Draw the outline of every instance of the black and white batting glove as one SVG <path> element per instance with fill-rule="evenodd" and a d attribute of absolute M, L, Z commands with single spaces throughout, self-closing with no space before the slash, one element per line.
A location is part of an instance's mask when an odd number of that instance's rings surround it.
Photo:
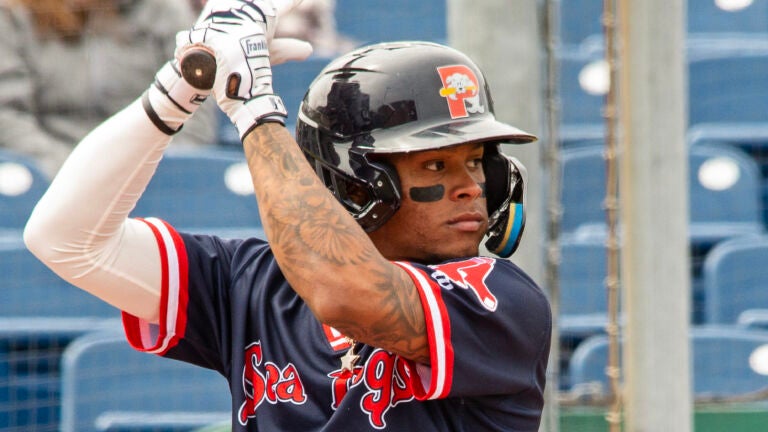
<path fill-rule="evenodd" d="M 266 122 L 278 122 L 284 124 L 287 112 L 281 98 L 275 94 L 272 85 L 272 64 L 289 60 L 302 60 L 311 54 L 312 48 L 308 43 L 293 39 L 272 39 L 278 15 L 299 3 L 295 0 L 213 0 L 208 2 L 195 26 L 190 31 L 180 32 L 177 38 L 177 58 L 183 57 L 185 51 L 201 46 L 213 53 L 216 59 L 216 76 L 213 92 L 219 106 L 233 122 L 242 138 L 257 125 Z M 275 62 L 270 61 L 271 56 L 275 58 Z M 282 9 L 275 7 L 278 3 Z"/>
<path fill-rule="evenodd" d="M 144 109 L 151 120 L 159 130 L 169 135 L 173 135 L 180 130 L 184 122 L 195 112 L 211 93 L 211 89 L 199 89 L 190 84 L 183 78 L 179 68 L 179 61 L 175 59 L 166 63 L 156 74 L 155 80 L 142 97 L 142 102 Z"/>

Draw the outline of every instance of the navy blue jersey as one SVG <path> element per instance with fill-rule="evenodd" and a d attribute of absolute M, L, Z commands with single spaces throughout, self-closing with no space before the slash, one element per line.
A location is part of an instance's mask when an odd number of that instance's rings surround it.
<path fill-rule="evenodd" d="M 396 262 L 410 274 L 420 293 L 426 321 L 430 351 L 430 365 L 418 364 L 378 348 L 358 343 L 357 351 L 361 358 L 352 370 L 342 370 L 340 359 L 349 348 L 347 340 L 334 329 L 320 323 L 285 280 L 267 243 L 260 239 L 224 240 L 215 237 L 181 234 L 157 219 L 146 220 L 156 234 L 162 255 L 163 283 L 159 325 L 151 325 L 124 313 L 123 320 L 129 342 L 138 349 L 217 370 L 228 379 L 233 398 L 233 431 L 475 431 L 537 431 L 540 419 L 551 329 L 551 317 L 548 302 L 536 284 L 511 262 L 484 257 L 456 260 L 436 265 Z"/>

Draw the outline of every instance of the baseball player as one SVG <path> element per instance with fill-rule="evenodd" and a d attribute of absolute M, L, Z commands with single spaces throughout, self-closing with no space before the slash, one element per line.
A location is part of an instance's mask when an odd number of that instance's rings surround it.
<path fill-rule="evenodd" d="M 127 339 L 136 349 L 214 369 L 229 380 L 235 431 L 537 431 L 540 420 L 551 327 L 548 301 L 534 282 L 509 260 L 478 255 L 480 242 L 500 257 L 512 255 L 522 233 L 525 189 L 522 164 L 500 152 L 500 143 L 528 143 L 536 137 L 497 121 L 482 73 L 468 57 L 446 46 L 416 42 L 387 43 L 360 48 L 331 62 L 310 86 L 299 112 L 296 141 L 284 126 L 287 113 L 271 85 L 271 63 L 309 56 L 310 48 L 300 41 L 272 39 L 276 18 L 293 3 L 264 0 L 212 0 L 191 30 L 178 35 L 177 57 L 162 69 L 143 97 L 101 124 L 78 145 L 32 214 L 24 234 L 30 250 L 63 278 L 121 309 Z M 213 52 L 217 65 L 212 96 L 240 131 L 267 239 L 226 239 L 177 231 L 170 220 L 127 218 L 145 188 L 171 138 L 209 93 L 190 85 L 179 73 L 179 59 L 195 48 Z"/>

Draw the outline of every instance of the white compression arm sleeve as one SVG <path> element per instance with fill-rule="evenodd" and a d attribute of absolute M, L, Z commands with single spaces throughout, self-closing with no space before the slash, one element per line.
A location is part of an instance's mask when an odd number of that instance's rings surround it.
<path fill-rule="evenodd" d="M 25 228 L 24 237 L 27 248 L 62 278 L 124 311 L 151 322 L 157 322 L 161 287 L 161 268 L 158 245 L 150 229 L 144 222 L 127 218 L 153 175 L 170 138 L 153 126 L 139 99 L 96 128 L 78 144 L 34 210 Z"/>

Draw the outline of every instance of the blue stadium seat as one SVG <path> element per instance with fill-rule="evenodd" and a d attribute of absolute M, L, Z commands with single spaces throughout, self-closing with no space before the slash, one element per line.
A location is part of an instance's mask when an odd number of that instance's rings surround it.
<path fill-rule="evenodd" d="M 581 49 L 585 44 L 589 44 L 591 40 L 602 44 L 603 28 L 601 21 L 604 3 L 602 0 L 563 0 L 558 2 L 559 4 L 560 38 L 563 51 L 575 51 Z"/>
<path fill-rule="evenodd" d="M 768 236 L 751 236 L 729 240 L 718 244 L 706 255 L 703 268 L 703 275 L 706 297 L 706 322 L 711 323 L 736 323 L 744 312 L 755 309 L 768 309 L 768 249 Z"/>
<path fill-rule="evenodd" d="M 768 122 L 768 86 L 764 83 L 768 72 L 768 51 L 736 54 L 732 53 L 691 59 L 688 64 L 688 88 L 689 123 L 692 126 L 703 123 Z"/>
<path fill-rule="evenodd" d="M 730 9 L 721 7 L 717 3 L 729 3 L 710 0 L 698 0 L 688 2 L 686 11 L 687 25 L 686 41 L 689 52 L 736 51 L 752 46 L 765 47 L 768 40 L 768 0 L 756 0 L 748 2 L 729 2 L 735 6 Z M 568 52 L 586 49 L 603 48 L 603 26 L 601 20 L 604 2 L 600 0 L 561 0 L 559 4 L 559 27 L 562 50 Z"/>
<path fill-rule="evenodd" d="M 687 28 L 689 37 L 701 37 L 705 38 L 720 37 L 726 37 L 730 38 L 737 37 L 743 38 L 749 36 L 768 36 L 768 0 L 755 0 L 748 2 L 730 2 L 734 7 L 729 9 L 721 7 L 718 3 L 725 4 L 729 2 L 718 2 L 711 0 L 697 0 L 689 3 L 687 10 Z"/>
<path fill-rule="evenodd" d="M 560 243 L 561 259 L 559 269 L 560 297 L 560 328 L 561 336 L 571 339 L 579 340 L 596 333 L 602 333 L 607 323 L 608 312 L 606 283 L 605 279 L 607 274 L 607 251 L 604 237 L 597 237 L 586 239 L 578 239 L 568 236 L 564 236 Z"/>
<path fill-rule="evenodd" d="M 61 432 L 146 431 L 181 431 L 225 421 L 231 417 L 231 398 L 226 379 L 218 373 L 211 370 L 133 350 L 119 331 L 102 331 L 84 335 L 69 345 L 63 354 L 62 365 L 62 379 Z"/>
<path fill-rule="evenodd" d="M 606 281 L 607 271 L 607 250 L 605 244 L 605 236 L 600 235 L 583 238 L 567 235 L 563 235 L 560 242 L 559 289 L 560 294 L 558 327 L 559 337 L 560 389 L 569 388 L 568 364 L 574 349 L 587 338 L 599 334 L 605 334 L 609 322 Z"/>
<path fill-rule="evenodd" d="M 693 290 L 693 323 L 703 321 L 705 296 L 702 284 L 701 267 L 704 257 L 714 244 L 729 238 L 765 232 L 762 220 L 759 171 L 754 160 L 739 150 L 728 146 L 703 145 L 689 148 L 689 189 L 690 215 L 689 236 Z M 563 211 L 561 225 L 563 234 L 586 238 L 594 236 L 605 238 L 605 214 L 602 204 L 605 198 L 605 164 L 602 146 L 568 148 L 562 151 L 562 199 Z"/>
<path fill-rule="evenodd" d="M 756 161 L 760 170 L 761 184 L 761 200 L 763 225 L 768 226 L 768 122 L 764 123 L 710 123 L 693 126 L 688 132 L 687 138 L 690 146 L 711 145 L 719 145 L 732 146 L 739 149 L 747 154 Z"/>
<path fill-rule="evenodd" d="M 562 192 L 561 196 L 563 209 L 561 224 L 561 230 L 565 233 L 571 233 L 586 225 L 596 225 L 603 224 L 606 218 L 602 202 L 605 197 L 606 184 L 605 169 L 605 161 L 603 156 L 604 146 L 587 146 L 566 149 L 561 152 L 562 186 Z"/>
<path fill-rule="evenodd" d="M 710 400 L 764 390 L 768 384 L 766 357 L 768 353 L 768 332 L 752 330 L 728 326 L 704 326 L 692 328 L 690 333 L 693 389 L 696 398 Z M 595 392 L 592 396 L 605 396 L 608 390 L 608 380 L 605 374 L 608 354 L 608 336 L 600 335 L 591 337 L 578 346 L 570 359 L 569 372 L 573 389 L 589 387 Z"/>
<path fill-rule="evenodd" d="M 446 0 L 424 0 L 418 1 L 400 0 L 380 1 L 336 0 L 336 10 L 335 14 L 337 29 L 341 34 L 348 36 L 355 40 L 361 45 L 379 42 L 401 40 L 422 40 L 436 42 L 444 42 L 447 36 L 446 27 Z"/>
<path fill-rule="evenodd" d="M 18 240 L 32 210 L 42 195 L 47 190 L 50 180 L 35 161 L 9 150 L 0 150 L 0 242 Z"/>
<path fill-rule="evenodd" d="M 215 234 L 227 237 L 263 237 L 263 230 L 249 172 L 242 151 L 237 152 L 229 150 L 193 148 L 195 149 L 172 149 L 167 151 L 156 172 L 131 214 L 136 217 L 157 217 L 167 221 L 179 230 Z"/>
<path fill-rule="evenodd" d="M 704 123 L 691 126 L 687 132 L 687 139 L 690 146 L 709 145 L 727 145 L 736 147 L 748 154 L 759 162 L 763 177 L 768 177 L 768 154 L 764 154 L 768 146 L 768 122 L 747 122 L 738 120 L 733 122 L 724 122 Z"/>
<path fill-rule="evenodd" d="M 0 291 L 0 320 L 16 319 L 27 320 L 38 318 L 70 318 L 74 319 L 119 317 L 119 312 L 114 308 L 97 299 L 91 295 L 67 283 L 43 264 L 27 250 L 22 242 L 12 244 L 0 244 L 0 274 L 3 278 L 2 287 Z M 8 328 L 0 328 L 0 334 L 15 330 Z"/>
<path fill-rule="evenodd" d="M 0 430 L 55 430 L 59 414 L 59 360 L 64 347 L 76 337 L 95 329 L 119 323 L 119 311 L 76 287 L 70 285 L 53 273 L 31 254 L 22 243 L 0 245 L 0 274 L 3 278 L 0 294 Z"/>
<path fill-rule="evenodd" d="M 602 133 L 598 135 L 590 137 L 566 136 L 561 136 L 560 143 L 560 148 L 565 149 L 600 146 L 605 146 L 605 138 Z"/>
<path fill-rule="evenodd" d="M 700 245 L 712 245 L 727 238 L 762 233 L 764 229 L 762 222 L 761 185 L 759 169 L 755 161 L 742 151 L 728 146 L 704 145 L 689 148 L 690 235 L 693 242 Z"/>
<path fill-rule="evenodd" d="M 747 309 L 740 313 L 737 319 L 737 324 L 744 327 L 749 328 L 763 330 L 768 330 L 768 308 L 761 308 L 753 308 Z"/>
<path fill-rule="evenodd" d="M 602 137 L 605 128 L 603 114 L 605 91 L 607 91 L 608 79 L 606 64 L 601 56 L 576 52 L 574 53 L 565 53 L 559 56 L 559 95 L 561 102 L 560 122 L 561 126 L 561 136 L 565 139 Z"/>
<path fill-rule="evenodd" d="M 760 193 L 760 175 L 756 162 L 739 150 L 727 146 L 704 145 L 689 148 L 690 231 L 692 243 L 709 245 L 730 237 L 762 232 Z M 605 216 L 602 204 L 605 197 L 605 164 L 602 146 L 594 146 L 562 150 L 562 193 L 563 209 L 562 228 L 564 232 L 573 232 L 584 226 L 604 225 Z"/>

